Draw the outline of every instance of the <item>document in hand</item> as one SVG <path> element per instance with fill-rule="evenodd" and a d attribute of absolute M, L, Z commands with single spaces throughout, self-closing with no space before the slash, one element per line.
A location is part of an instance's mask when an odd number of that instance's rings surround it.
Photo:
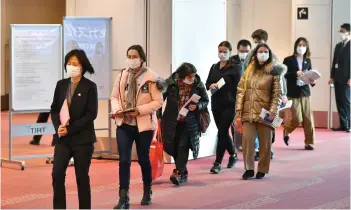
<path fill-rule="evenodd" d="M 320 78 L 321 78 L 321 74 L 316 70 L 312 70 L 308 71 L 302 75 L 303 76 L 297 77 L 307 84 L 308 84 L 312 83 L 309 81 L 314 80 L 316 80 Z"/>
<path fill-rule="evenodd" d="M 185 104 L 181 109 L 179 112 L 180 115 L 185 116 L 188 114 L 189 110 L 189 106 L 192 105 L 197 104 L 199 101 L 201 97 L 199 95 L 195 94 L 194 93 L 191 97 Z"/>
<path fill-rule="evenodd" d="M 211 89 L 210 91 L 212 95 L 218 90 L 224 86 L 225 84 L 225 80 L 222 78 L 216 83 L 217 87 L 216 89 Z"/>
<path fill-rule="evenodd" d="M 277 116 L 274 116 L 276 117 L 272 120 L 269 119 L 270 113 L 270 112 L 262 108 L 261 112 L 259 116 L 265 121 L 271 124 L 276 127 L 280 127 L 280 126 L 283 121 L 283 119 L 282 119 Z"/>
<path fill-rule="evenodd" d="M 60 113 L 60 121 L 62 125 L 67 125 L 70 119 L 70 117 L 68 105 L 67 100 L 65 100 L 61 108 Z"/>
<path fill-rule="evenodd" d="M 292 100 L 288 100 L 286 104 L 281 104 L 278 110 L 278 112 L 286 109 L 291 108 L 292 104 Z"/>

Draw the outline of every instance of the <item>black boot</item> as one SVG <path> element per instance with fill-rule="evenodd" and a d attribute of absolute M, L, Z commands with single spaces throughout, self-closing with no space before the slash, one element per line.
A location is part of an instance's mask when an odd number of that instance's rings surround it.
<path fill-rule="evenodd" d="M 130 206 L 129 199 L 130 201 L 129 196 L 129 190 L 125 189 L 120 189 L 119 192 L 119 200 L 118 204 L 113 208 L 116 209 L 129 209 Z"/>
<path fill-rule="evenodd" d="M 143 195 L 143 197 L 141 201 L 141 205 L 150 205 L 152 202 L 152 193 L 151 184 L 144 184 Z"/>

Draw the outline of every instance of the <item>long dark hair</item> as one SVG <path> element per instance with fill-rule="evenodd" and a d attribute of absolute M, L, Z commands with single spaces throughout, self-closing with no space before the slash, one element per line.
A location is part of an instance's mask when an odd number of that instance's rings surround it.
<path fill-rule="evenodd" d="M 253 54 L 252 59 L 254 59 L 255 65 L 256 68 L 260 69 L 264 67 L 268 64 L 272 62 L 273 62 L 273 57 L 272 52 L 269 46 L 265 43 L 261 43 L 259 44 L 258 44 L 256 48 L 254 50 L 252 56 Z M 268 49 L 269 54 L 269 58 L 265 63 L 261 65 L 258 60 L 257 57 L 257 53 L 259 49 L 259 48 L 263 47 L 264 47 Z"/>
<path fill-rule="evenodd" d="M 303 56 L 307 58 L 310 58 L 311 54 L 308 40 L 307 39 L 303 37 L 299 37 L 295 42 L 294 47 L 294 54 L 295 56 L 298 55 L 297 50 L 297 48 L 300 42 L 303 41 L 305 43 L 306 47 L 306 52 Z"/>

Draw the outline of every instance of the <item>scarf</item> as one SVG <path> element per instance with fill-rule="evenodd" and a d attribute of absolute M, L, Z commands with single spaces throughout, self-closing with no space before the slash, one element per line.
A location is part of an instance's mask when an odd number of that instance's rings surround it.
<path fill-rule="evenodd" d="M 141 70 L 137 69 L 133 69 L 129 68 L 128 70 L 129 74 L 128 80 L 129 79 L 128 83 L 127 83 L 129 87 L 128 88 L 128 93 L 126 102 L 126 109 L 131 109 L 136 107 L 136 103 L 137 85 L 137 80 L 146 70 L 147 69 L 142 67 L 142 69 Z"/>

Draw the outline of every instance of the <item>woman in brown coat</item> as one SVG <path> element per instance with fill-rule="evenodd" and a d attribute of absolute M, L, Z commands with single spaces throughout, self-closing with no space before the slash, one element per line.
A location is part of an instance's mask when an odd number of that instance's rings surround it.
<path fill-rule="evenodd" d="M 236 117 L 235 124 L 238 130 L 243 129 L 243 151 L 244 163 L 246 172 L 241 176 L 245 180 L 254 176 L 254 170 L 255 166 L 254 161 L 255 149 L 254 144 L 256 133 L 260 142 L 258 169 L 256 176 L 257 179 L 262 179 L 269 170 L 270 162 L 272 137 L 275 127 L 271 124 L 259 117 L 263 108 L 271 113 L 268 119 L 272 120 L 277 113 L 282 92 L 281 93 L 280 76 L 285 74 L 286 68 L 283 64 L 273 64 L 272 52 L 267 44 L 259 44 L 254 51 L 250 62 L 238 85 L 237 91 L 236 108 Z"/>

